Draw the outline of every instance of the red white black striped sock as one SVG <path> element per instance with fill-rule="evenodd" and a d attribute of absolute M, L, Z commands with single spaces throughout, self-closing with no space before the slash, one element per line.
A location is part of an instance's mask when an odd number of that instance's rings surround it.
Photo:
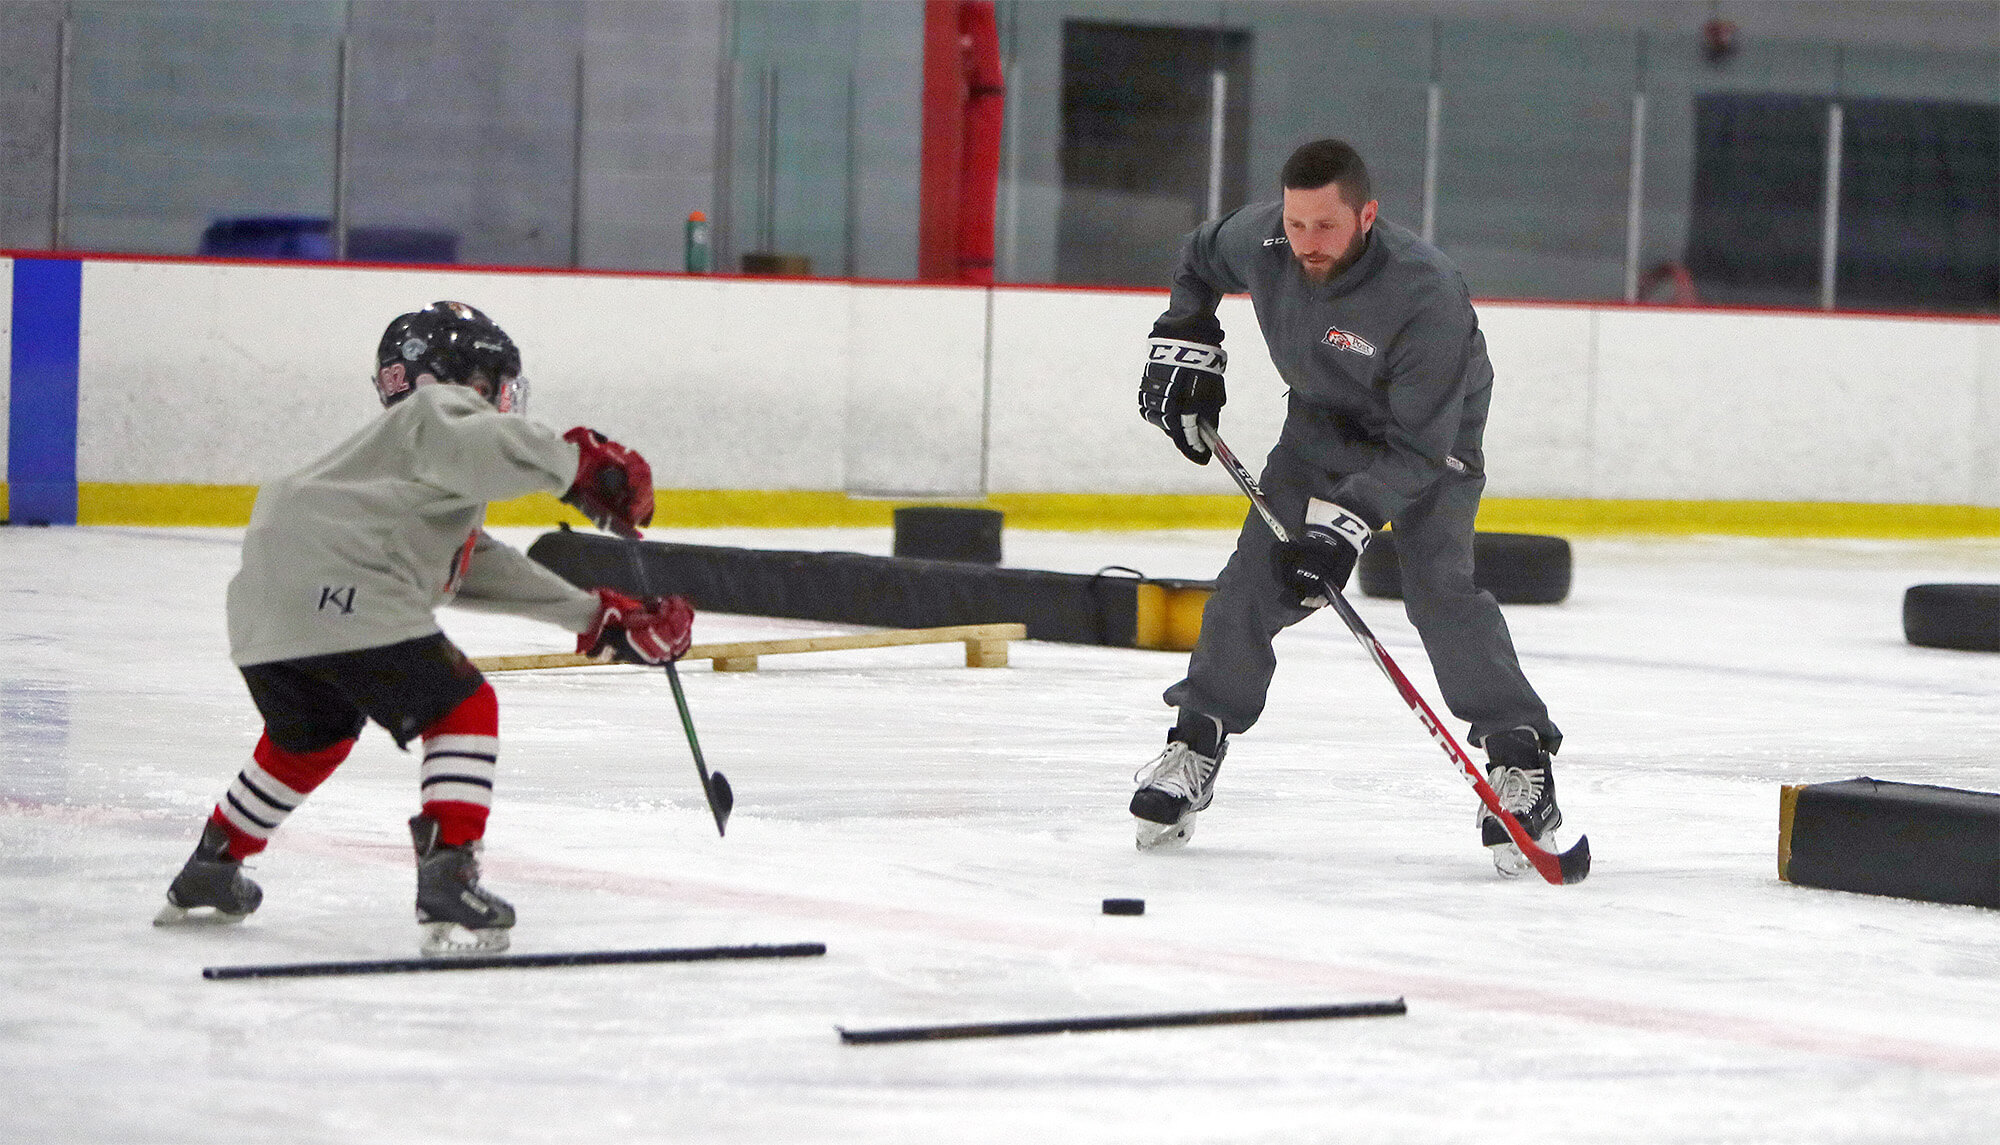
<path fill-rule="evenodd" d="M 276 745 L 266 731 L 253 751 L 253 761 L 241 770 L 211 814 L 211 821 L 218 823 L 230 838 L 230 855 L 240 860 L 263 850 L 275 830 L 296 807 L 346 759 L 357 740 L 350 738 L 313 752 L 292 753 Z"/>
<path fill-rule="evenodd" d="M 440 844 L 453 847 L 482 838 L 490 809 L 499 748 L 497 697 L 489 682 L 451 712 L 424 731 L 425 758 L 422 767 L 422 809 L 440 824 Z"/>

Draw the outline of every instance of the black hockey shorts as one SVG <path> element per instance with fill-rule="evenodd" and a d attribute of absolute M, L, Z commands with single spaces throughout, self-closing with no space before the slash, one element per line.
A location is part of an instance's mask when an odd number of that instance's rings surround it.
<path fill-rule="evenodd" d="M 402 748 L 478 691 L 485 681 L 481 673 L 446 636 L 440 633 L 393 644 L 346 652 L 244 666 L 239 668 L 270 736 L 279 747 L 294 753 L 313 752 L 359 735 L 369 718 L 383 726 Z"/>

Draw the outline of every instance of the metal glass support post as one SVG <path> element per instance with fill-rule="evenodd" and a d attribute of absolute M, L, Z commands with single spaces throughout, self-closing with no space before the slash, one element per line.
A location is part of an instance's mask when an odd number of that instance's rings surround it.
<path fill-rule="evenodd" d="M 1211 72 L 1210 85 L 1209 147 L 1205 219 L 1213 219 L 1221 215 L 1221 209 L 1226 122 L 1227 74 L 1219 67 Z"/>
<path fill-rule="evenodd" d="M 61 250 L 67 246 L 69 128 L 72 66 L 72 22 L 66 18 L 59 23 L 56 68 L 56 100 L 53 148 L 50 214 L 50 250 Z"/>
<path fill-rule="evenodd" d="M 1434 18 L 1432 24 L 1432 43 L 1430 77 L 1427 87 L 1427 97 L 1422 199 L 1421 238 L 1428 243 L 1436 242 L 1436 212 L 1443 89 L 1441 82 L 1441 22 Z"/>
<path fill-rule="evenodd" d="M 860 184 L 858 154 L 858 77 L 854 68 L 850 67 L 847 74 L 845 121 L 845 163 L 844 178 L 845 202 L 843 216 L 843 273 L 850 278 L 856 276 L 859 220 L 859 192 Z"/>
<path fill-rule="evenodd" d="M 761 75 L 759 118 L 759 143 L 757 177 L 758 204 L 757 249 L 764 252 L 775 249 L 775 224 L 776 140 L 779 76 L 775 65 L 765 65 Z"/>
<path fill-rule="evenodd" d="M 581 268 L 583 250 L 586 108 L 587 78 L 587 54 L 579 50 L 575 62 L 573 105 L 573 148 L 572 163 L 573 177 L 571 211 L 571 247 L 569 264 L 573 268 Z"/>
<path fill-rule="evenodd" d="M 1628 191 L 1624 297 L 1627 302 L 1637 302 L 1640 270 L 1646 123 L 1646 97 L 1644 93 L 1634 91 L 1632 101 L 1631 155 L 1628 175 Z"/>
<path fill-rule="evenodd" d="M 734 212 L 733 208 L 737 88 L 741 78 L 741 69 L 735 53 L 735 3 L 721 3 L 720 24 L 717 37 L 714 167 L 711 182 L 711 201 L 707 211 L 711 219 L 711 268 L 719 270 L 735 265 Z"/>
<path fill-rule="evenodd" d="M 1004 106 L 1004 158 L 1003 216 L 998 281 L 1005 282 L 1018 281 L 1019 234 L 1020 226 L 1020 131 L 1021 117 L 1017 104 L 1022 66 L 1016 57 L 1005 64 L 1006 86 L 1009 95 Z"/>
<path fill-rule="evenodd" d="M 1822 309 L 1831 310 L 1835 307 L 1839 229 L 1840 179 L 1842 160 L 1844 113 L 1843 105 L 1836 100 L 1828 108 L 1825 184 L 1825 193 L 1822 211 L 1822 244 L 1819 304 Z"/>
<path fill-rule="evenodd" d="M 1635 84 L 1632 98 L 1625 262 L 1624 298 L 1627 303 L 1637 302 L 1640 270 L 1645 164 L 1647 99 L 1644 91 L 1645 75 L 1645 35 L 1641 32 L 1637 34 Z"/>
<path fill-rule="evenodd" d="M 336 68 L 336 91 L 332 218 L 332 256 L 337 262 L 347 259 L 349 226 L 348 211 L 348 182 L 352 48 L 351 37 L 343 35 L 338 44 Z"/>
<path fill-rule="evenodd" d="M 1427 242 L 1436 242 L 1436 211 L 1441 121 L 1442 85 L 1434 80 L 1427 86 L 1427 102 L 1421 236 Z"/>

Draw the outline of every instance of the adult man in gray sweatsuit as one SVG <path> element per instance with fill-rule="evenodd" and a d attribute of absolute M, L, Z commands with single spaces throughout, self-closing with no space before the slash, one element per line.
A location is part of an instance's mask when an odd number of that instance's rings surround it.
<path fill-rule="evenodd" d="M 1207 606 L 1187 676 L 1164 694 L 1180 714 L 1163 754 L 1139 773 L 1132 803 L 1141 850 L 1182 845 L 1211 797 L 1228 735 L 1247 731 L 1260 716 L 1275 665 L 1272 638 L 1339 592 L 1373 533 L 1393 522 L 1408 615 L 1420 634 L 1450 711 L 1471 724 L 1470 741 L 1487 749 L 1489 777 L 1505 806 L 1539 842 L 1560 825 L 1549 761 L 1562 736 L 1522 672 L 1498 605 L 1472 581 L 1474 521 L 1485 479 L 1482 447 L 1493 374 L 1461 271 L 1440 252 L 1406 229 L 1378 218 L 1365 165 L 1348 144 L 1326 139 L 1300 147 L 1283 168 L 1283 200 L 1250 205 L 1196 229 L 1184 243 L 1168 309 L 1155 324 L 1140 394 L 1141 412 L 1197 464 L 1210 460 L 1198 426 L 1215 426 L 1224 400 L 1222 329 L 1214 314 L 1223 293 L 1249 291 L 1272 360 L 1290 388 L 1288 417 L 1260 481 L 1271 508 L 1296 539 L 1281 545 L 1253 512 Z M 1481 809 L 1480 831 L 1503 875 L 1527 868 L 1500 824 Z"/>

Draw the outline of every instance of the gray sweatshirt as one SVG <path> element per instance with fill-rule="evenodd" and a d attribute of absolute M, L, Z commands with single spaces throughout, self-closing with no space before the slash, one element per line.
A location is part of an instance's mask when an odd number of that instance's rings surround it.
<path fill-rule="evenodd" d="M 227 615 L 233 661 L 245 665 L 381 646 L 440 632 L 432 611 L 446 603 L 537 618 L 580 633 L 595 617 L 596 599 L 481 530 L 488 501 L 569 488 L 578 466 L 578 450 L 554 430 L 518 415 L 499 413 L 472 390 L 448 384 L 421 387 L 316 462 L 260 489 L 245 537 L 240 570 L 227 587 Z"/>
<path fill-rule="evenodd" d="M 1223 333 L 1214 313 L 1223 293 L 1249 291 L 1272 360 L 1291 391 L 1281 443 L 1329 472 L 1342 474 L 1331 499 L 1378 527 L 1397 516 L 1451 468 L 1483 473 L 1482 441 L 1493 375 L 1467 288 L 1456 264 L 1407 229 L 1378 218 L 1356 263 L 1324 284 L 1311 282 L 1293 259 L 1283 228 L 1281 201 L 1248 205 L 1191 233 L 1183 244 L 1169 308 L 1154 326 L 1155 335 L 1220 345 Z"/>

